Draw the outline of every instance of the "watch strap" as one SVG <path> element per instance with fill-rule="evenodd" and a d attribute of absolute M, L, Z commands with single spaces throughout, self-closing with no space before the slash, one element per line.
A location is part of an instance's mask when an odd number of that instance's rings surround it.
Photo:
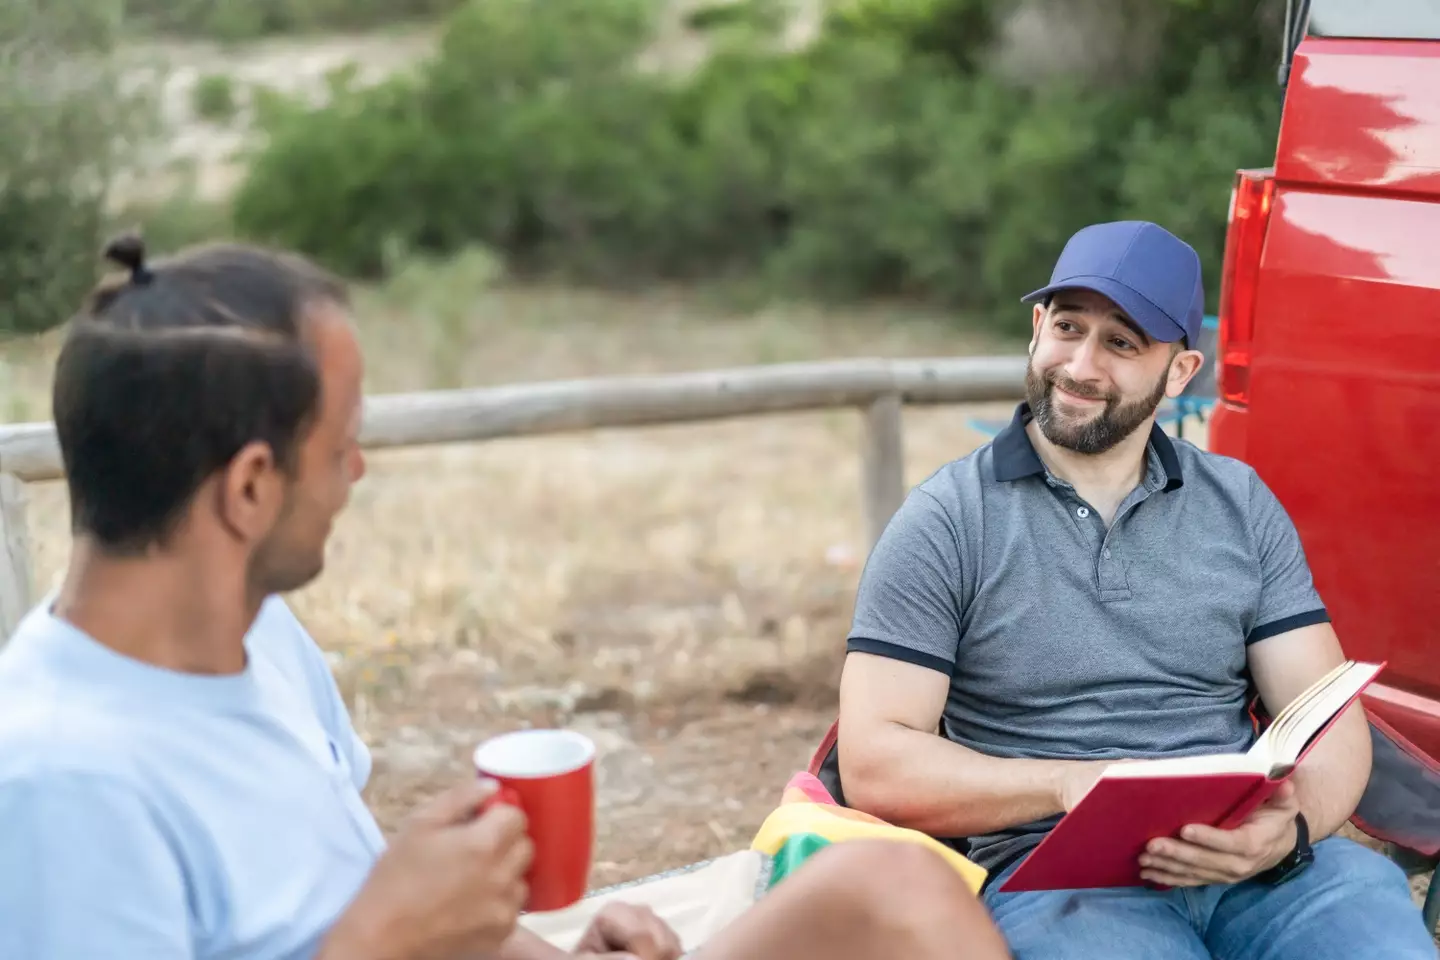
<path fill-rule="evenodd" d="M 1291 851 L 1279 863 L 1255 876 L 1256 881 L 1264 884 L 1275 885 L 1290 879 L 1297 875 L 1313 861 L 1313 852 L 1309 839 L 1308 823 L 1302 813 L 1297 813 L 1295 820 L 1296 830 L 1296 842 Z"/>

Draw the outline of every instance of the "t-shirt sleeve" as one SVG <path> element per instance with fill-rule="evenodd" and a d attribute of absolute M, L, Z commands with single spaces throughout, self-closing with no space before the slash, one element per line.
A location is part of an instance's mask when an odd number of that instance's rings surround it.
<path fill-rule="evenodd" d="M 0 956 L 41 960 L 66 960 L 83 957 L 142 957 L 148 960 L 180 960 L 192 957 L 187 890 L 180 860 L 141 798 L 122 785 L 96 776 L 78 775 L 40 776 L 0 783 Z"/>
<path fill-rule="evenodd" d="M 1256 475 L 1252 473 L 1250 496 L 1251 523 L 1261 576 L 1261 591 L 1254 621 L 1246 639 L 1247 645 L 1302 627 L 1329 621 L 1329 615 L 1315 587 L 1298 532 L 1288 513 L 1268 486 Z"/>
<path fill-rule="evenodd" d="M 917 487 L 907 497 L 872 550 L 862 573 L 847 650 L 893 658 L 949 674 L 953 671 L 960 638 L 962 570 L 958 536 L 954 522 L 934 496 Z"/>

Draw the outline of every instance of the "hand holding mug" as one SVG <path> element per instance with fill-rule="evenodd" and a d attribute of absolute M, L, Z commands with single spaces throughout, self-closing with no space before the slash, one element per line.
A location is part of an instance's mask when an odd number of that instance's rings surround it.
<path fill-rule="evenodd" d="M 398 957 L 443 957 L 496 951 L 513 933 L 528 893 L 524 878 L 534 856 L 523 813 L 512 805 L 489 803 L 499 787 L 494 781 L 478 780 L 452 788 L 418 809 L 376 864 L 349 909 L 333 927 L 318 956 L 323 960 L 362 960 Z"/>

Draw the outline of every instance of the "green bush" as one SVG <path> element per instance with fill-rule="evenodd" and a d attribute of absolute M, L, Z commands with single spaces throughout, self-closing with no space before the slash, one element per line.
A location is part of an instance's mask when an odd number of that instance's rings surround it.
<path fill-rule="evenodd" d="M 1265 166 L 1274 155 L 1280 103 L 1275 88 L 1236 89 L 1225 76 L 1218 51 L 1200 54 L 1186 88 L 1166 104 L 1163 113 L 1135 124 L 1125 148 L 1127 160 L 1119 187 L 1118 209 L 1122 215 L 1155 220 L 1190 241 L 1201 255 L 1211 310 L 1217 309 L 1219 280 L 1224 245 L 1229 192 L 1237 166 Z M 1177 192 L 1177 182 L 1186 188 Z"/>
<path fill-rule="evenodd" d="M 1087 222 L 1134 215 L 1167 224 L 1199 247 L 1216 291 L 1229 176 L 1272 155 L 1276 117 L 1271 45 L 1230 34 L 1257 30 L 1253 2 L 1172 0 L 1125 12 L 1153 18 L 1162 54 L 1134 80 L 1007 80 L 987 67 L 999 0 L 851 0 L 836 5 L 818 42 L 800 51 L 783 51 L 767 30 L 768 0 L 698 10 L 691 22 L 711 31 L 712 55 L 688 75 L 664 75 L 634 67 L 653 35 L 657 4 L 646 0 L 484 0 L 460 10 L 448 21 L 438 55 L 417 73 L 366 89 L 340 88 L 330 104 L 316 111 L 293 104 L 265 110 L 269 137 L 237 199 L 236 222 L 242 232 L 300 247 L 345 271 L 380 274 L 392 248 L 438 256 L 476 243 L 499 253 L 510 268 L 610 283 L 742 275 L 815 295 L 919 297 L 1012 316 L 1016 298 L 1044 282 L 1064 238 Z"/>
<path fill-rule="evenodd" d="M 192 89 L 192 108 L 198 117 L 216 123 L 224 123 L 233 119 L 238 109 L 232 77 L 226 74 L 209 74 L 199 78 Z"/>
<path fill-rule="evenodd" d="M 404 21 L 428 19 L 447 14 L 465 0 L 124 0 L 127 19 L 136 27 L 149 32 L 230 42 L 246 41 L 276 35 L 333 30 L 365 29 Z"/>
<path fill-rule="evenodd" d="M 630 66 L 649 35 L 654 4 L 640 0 L 503 0 L 470 5 L 450 19 L 437 56 L 417 72 L 366 88 L 339 86 L 324 110 L 282 109 L 276 99 L 265 112 L 269 147 L 257 156 L 235 202 L 236 224 L 246 233 L 305 248 L 340 269 L 368 275 L 382 269 L 386 245 L 395 244 L 422 253 L 446 252 L 472 242 L 495 247 L 519 262 L 555 269 L 555 251 L 577 251 L 571 265 L 601 271 L 634 256 L 625 246 L 651 244 L 647 212 L 673 209 L 678 141 L 666 117 L 668 94 L 661 84 L 633 73 Z"/>
<path fill-rule="evenodd" d="M 200 198 L 192 185 L 187 185 L 160 199 L 130 203 L 109 217 L 108 234 L 135 231 L 144 237 L 150 256 L 158 257 L 198 243 L 229 239 L 235 236 L 229 207 L 226 203 Z"/>
<path fill-rule="evenodd" d="M 997 34 L 997 23 L 1005 8 L 996 0 L 841 0 L 832 6 L 826 26 L 832 35 L 844 38 L 882 38 L 896 43 L 912 55 L 939 58 L 960 73 L 971 74 L 980 70 L 986 53 Z"/>
<path fill-rule="evenodd" d="M 113 173 L 130 137 L 141 131 L 141 101 L 119 93 L 116 72 L 108 54 L 114 38 L 115 11 L 96 0 L 9 0 L 0 6 L 0 335 L 36 333 L 60 324 L 70 316 L 96 278 L 105 227 L 105 206 Z"/>

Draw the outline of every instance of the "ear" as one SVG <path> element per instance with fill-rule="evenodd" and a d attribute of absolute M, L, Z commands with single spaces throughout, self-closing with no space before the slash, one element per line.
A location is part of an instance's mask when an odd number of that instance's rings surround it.
<path fill-rule="evenodd" d="M 1028 348 L 1028 352 L 1033 355 L 1048 311 L 1043 303 L 1034 305 L 1032 319 L 1032 336 Z"/>
<path fill-rule="evenodd" d="M 1202 366 L 1205 358 L 1203 353 L 1197 350 L 1182 350 L 1173 357 L 1169 366 L 1166 387 L 1166 396 L 1172 399 L 1178 398 Z"/>
<path fill-rule="evenodd" d="M 275 458 L 272 448 L 264 442 L 252 442 L 243 447 L 222 471 L 218 487 L 219 501 L 219 516 L 222 524 L 238 539 L 247 543 L 258 543 L 269 533 L 283 509 L 286 491 L 286 479 Z"/>

